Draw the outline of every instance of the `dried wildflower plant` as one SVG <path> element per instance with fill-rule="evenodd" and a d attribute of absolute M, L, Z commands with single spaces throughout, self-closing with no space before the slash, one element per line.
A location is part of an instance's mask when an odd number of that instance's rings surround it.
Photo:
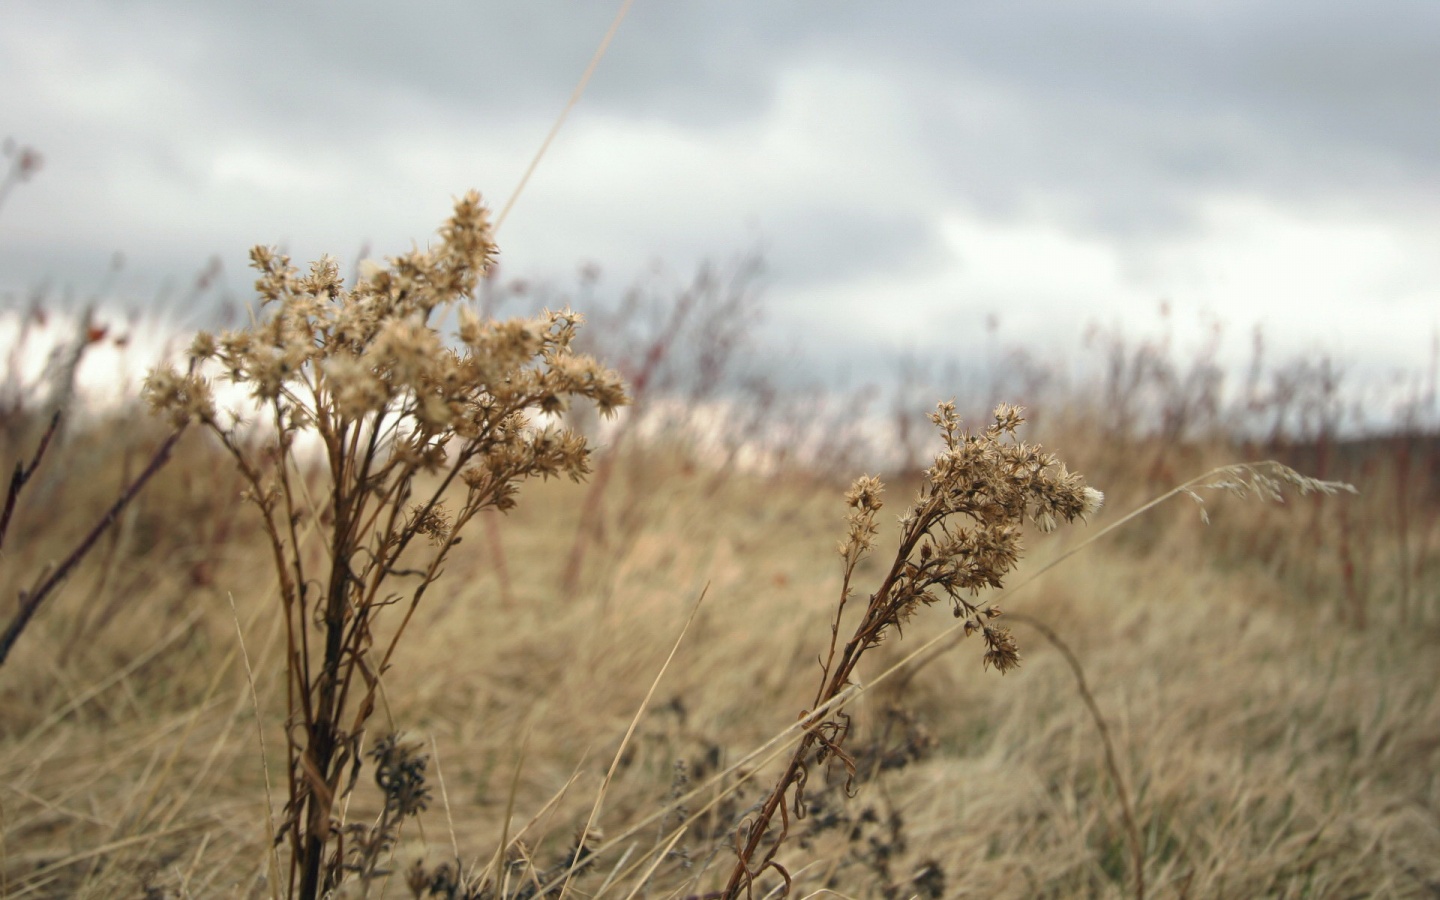
<path fill-rule="evenodd" d="M 788 765 L 757 812 L 743 823 L 736 837 L 737 860 L 722 896 L 728 900 L 752 892 L 753 881 L 769 868 L 783 877 L 787 894 L 791 877 L 775 856 L 788 834 L 791 811 L 798 820 L 805 815 L 804 792 L 810 765 L 839 760 L 853 779 L 857 766 L 843 746 L 851 721 L 840 707 L 862 655 L 900 629 L 921 607 L 947 600 L 955 616 L 964 619 L 965 634 L 980 634 L 986 646 L 982 664 L 1003 673 L 1019 665 L 1019 650 L 1009 630 L 995 623 L 1000 609 L 979 604 L 978 595 L 985 588 L 998 588 L 1020 558 L 1022 526 L 1027 520 L 1044 532 L 1099 511 L 1104 496 L 1066 468 L 1054 455 L 1016 438 L 1023 419 L 1018 408 L 1001 405 L 986 430 L 974 436 L 963 429 L 952 403 L 942 403 L 931 417 L 943 437 L 943 448 L 927 471 L 915 503 L 899 520 L 900 543 L 892 564 L 868 602 L 850 639 L 839 647 L 840 621 L 851 596 L 857 565 L 872 549 L 879 532 L 876 517 L 883 506 L 881 481 L 868 475 L 857 480 L 847 494 L 847 535 L 838 545 L 843 565 L 842 592 L 831 627 L 831 639 L 812 709 L 803 714 L 804 733 Z M 778 813 L 778 829 L 771 828 Z"/>
<path fill-rule="evenodd" d="M 496 253 L 486 210 L 473 192 L 458 200 L 436 246 L 390 259 L 387 265 L 366 262 L 354 287 L 344 285 L 335 261 L 324 257 L 303 274 L 282 255 L 260 246 L 251 253 L 264 317 L 250 328 L 219 335 L 200 333 L 192 345 L 189 371 L 163 368 L 150 373 L 144 390 L 153 409 L 179 424 L 196 420 L 218 438 L 248 482 L 247 498 L 257 509 L 269 539 L 287 628 L 289 799 L 282 835 L 291 845 L 290 896 L 318 897 L 335 886 L 343 873 L 342 856 L 331 849 L 341 826 L 335 819 L 336 803 L 358 772 L 364 730 L 398 641 L 466 524 L 484 509 L 511 509 L 522 480 L 563 475 L 579 480 L 589 472 L 589 446 L 579 433 L 541 423 L 541 414 L 563 412 L 575 398 L 587 398 L 605 415 L 628 401 L 619 376 L 570 349 L 582 317 L 568 310 L 502 322 L 484 318 L 468 303 Z M 251 409 L 218 411 L 208 374 L 249 390 Z M 313 492 L 298 443 L 302 437 L 322 448 L 328 494 Z M 387 607 L 396 618 L 383 641 L 375 637 L 376 618 Z M 310 528 L 323 535 L 324 553 L 305 552 Z M 453 311 L 457 326 L 450 340 L 437 329 Z"/>

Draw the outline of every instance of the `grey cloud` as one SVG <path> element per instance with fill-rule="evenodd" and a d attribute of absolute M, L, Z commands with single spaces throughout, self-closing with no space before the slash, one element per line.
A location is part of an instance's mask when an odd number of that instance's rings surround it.
<path fill-rule="evenodd" d="M 520 259 L 561 269 L 600 252 L 635 261 L 660 252 L 724 255 L 757 233 L 770 255 L 776 286 L 817 286 L 918 271 L 942 261 L 933 223 L 957 207 L 999 221 L 1042 219 L 1142 255 L 1147 245 L 1193 235 L 1213 197 L 1240 194 L 1294 209 L 1343 208 L 1392 219 L 1434 220 L 1440 176 L 1440 4 L 1425 0 L 1173 0 L 873 3 L 809 0 L 638 0 L 548 166 L 571 147 L 587 122 L 661 123 L 698 145 L 764 125 L 779 114 L 785 78 L 806 66 L 873 76 L 902 110 L 882 128 L 907 127 L 905 159 L 866 158 L 848 195 L 821 178 L 802 186 L 744 183 L 741 172 L 696 172 L 696 203 L 673 195 L 690 188 L 673 174 L 662 195 L 622 204 L 608 194 L 547 193 L 544 167 L 510 235 Z M 573 0 L 234 4 L 217 0 L 57 3 L 8 3 L 0 31 L 0 130 L 39 146 L 51 165 L 0 212 L 0 282 L 54 268 L 75 272 L 124 248 L 139 272 L 191 273 L 211 252 L 224 251 L 235 282 L 245 245 L 294 237 L 297 255 L 373 240 L 385 252 L 426 237 L 450 195 L 475 183 L 502 197 L 566 99 L 619 4 Z M 330 176 L 319 184 L 261 191 L 216 176 L 216 159 L 242 152 Z M 587 158 L 599 182 L 614 174 L 614 159 Z M 733 178 L 723 202 L 707 185 Z M 454 160 L 474 150 L 473 176 Z M 906 170 L 877 180 L 886 163 Z"/>
<path fill-rule="evenodd" d="M 983 202 L 995 182 L 1093 192 L 1100 207 L 1117 194 L 1116 176 L 1122 167 L 1142 196 L 1149 179 L 1314 193 L 1336 185 L 1382 190 L 1410 177 L 1433 177 L 1440 151 L 1440 120 L 1429 111 L 1440 92 L 1440 5 L 1400 0 L 1360 7 L 1347 3 L 950 3 L 907 4 L 708 2 L 636 4 L 582 107 L 588 113 L 659 119 L 699 130 L 765 114 L 780 73 L 799 58 L 822 58 L 853 68 L 874 68 L 909 86 L 937 118 L 935 154 L 959 145 L 994 146 L 1010 167 L 993 158 L 960 185 Z M 27 13 L 77 41 L 69 51 L 127 66 L 147 64 L 200 94 L 200 106 L 179 126 L 236 135 L 273 129 L 295 140 L 352 140 L 431 117 L 454 116 L 495 123 L 547 119 L 557 112 L 614 11 L 606 5 L 573 2 L 387 4 L 235 4 L 159 1 L 66 7 L 28 5 Z M 949 125 L 939 94 L 973 91 L 998 92 L 1014 111 L 978 135 Z M 8 82 L 65 77 L 65 73 L 11 73 Z M 1158 194 L 1161 220 L 1178 199 Z"/>
<path fill-rule="evenodd" d="M 897 276 L 922 270 L 942 251 L 933 222 L 916 210 L 887 210 L 883 208 L 834 206 L 829 208 L 790 210 L 767 219 L 760 245 L 766 256 L 786 262 L 776 274 L 776 284 L 801 283 L 821 286 L 879 273 Z"/>

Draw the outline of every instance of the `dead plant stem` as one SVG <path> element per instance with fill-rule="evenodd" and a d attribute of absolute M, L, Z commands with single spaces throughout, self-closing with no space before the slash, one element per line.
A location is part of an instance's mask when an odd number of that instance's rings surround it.
<path fill-rule="evenodd" d="M 39 581 L 32 590 L 20 592 L 19 610 L 0 637 L 0 665 L 3 665 L 15 643 L 38 609 L 59 584 L 73 571 L 101 537 L 117 520 L 120 514 L 169 460 L 174 447 L 185 430 L 183 426 L 172 432 L 157 449 L 146 466 L 135 479 L 123 489 L 114 503 L 64 560 Z"/>

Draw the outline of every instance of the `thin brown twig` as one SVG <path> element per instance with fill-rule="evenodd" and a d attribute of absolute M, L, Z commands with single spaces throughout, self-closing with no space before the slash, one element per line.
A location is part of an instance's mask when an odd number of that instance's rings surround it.
<path fill-rule="evenodd" d="M 182 425 L 164 440 L 142 472 L 121 493 L 113 505 L 63 561 L 46 575 L 33 590 L 21 592 L 19 608 L 14 618 L 0 637 L 0 665 L 4 664 L 12 647 L 37 610 L 53 590 L 66 578 L 93 547 L 104 532 L 114 525 L 120 514 L 139 493 L 153 476 L 168 462 L 173 449 L 185 429 Z"/>
<path fill-rule="evenodd" d="M 3 178 L 0 178 L 0 207 L 2 207 L 15 186 L 30 179 L 43 166 L 43 157 L 30 146 L 15 146 L 7 139 L 3 155 L 14 157 Z"/>
<path fill-rule="evenodd" d="M 11 479 L 3 512 L 0 516 L 0 547 L 3 547 L 5 538 L 19 495 L 40 464 L 59 426 L 63 410 L 57 409 L 52 416 L 48 425 L 40 440 L 28 466 L 22 462 L 17 463 Z"/>
<path fill-rule="evenodd" d="M 499 523 L 500 512 L 491 510 L 481 516 L 490 559 L 495 571 L 502 608 L 509 610 L 514 609 L 516 605 L 508 564 L 508 560 Z"/>

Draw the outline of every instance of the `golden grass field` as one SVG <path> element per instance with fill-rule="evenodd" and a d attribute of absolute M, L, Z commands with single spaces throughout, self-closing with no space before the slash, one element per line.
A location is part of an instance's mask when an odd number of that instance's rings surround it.
<path fill-rule="evenodd" d="M 1435 443 L 1384 442 L 1331 448 L 1320 475 L 1354 481 L 1361 494 L 1268 504 L 1207 493 L 1208 526 L 1183 495 L 1107 536 L 1003 600 L 1024 661 L 1005 676 L 982 668 L 978 636 L 893 676 L 849 703 L 858 784 L 847 799 L 842 771 L 813 770 L 805 796 L 811 808 L 776 856 L 794 878 L 793 897 L 1134 897 L 1131 844 L 1103 743 L 1064 655 L 1029 622 L 1042 622 L 1072 650 L 1105 723 L 1139 831 L 1146 893 L 1166 897 L 1422 897 L 1440 894 L 1440 730 Z M 702 815 L 710 790 L 684 804 L 695 817 L 674 844 L 666 804 L 792 724 L 812 701 L 840 587 L 845 485 L 858 473 L 790 466 L 766 476 L 711 464 L 672 441 L 628 442 L 617 453 L 575 586 L 561 584 L 589 487 L 559 479 L 525 485 L 516 509 L 473 521 L 419 610 L 387 675 L 365 741 L 396 729 L 424 746 L 432 801 L 385 857 L 392 876 L 341 885 L 341 896 L 412 897 L 404 874 L 416 859 L 483 871 L 508 837 L 507 881 L 478 896 L 528 896 L 574 845 L 626 733 L 698 598 L 704 599 L 617 763 L 588 845 L 603 852 L 566 887 L 570 896 L 710 897 L 731 869 L 735 824 L 770 787 L 780 763 L 749 763 L 722 781 L 732 791 Z M 170 462 L 35 618 L 0 671 L 0 893 L 8 897 L 264 897 L 284 895 L 285 844 L 270 852 L 286 795 L 284 642 L 274 575 L 255 509 L 238 500 L 243 484 L 208 435 L 191 429 Z M 10 598 L 74 544 L 166 433 L 138 413 L 68 428 L 21 497 L 0 569 Z M 1172 484 L 1212 467 L 1274 449 L 1314 472 L 1316 446 L 1253 449 L 1213 439 L 1167 443 L 1095 429 L 1099 410 L 1047 417 L 1040 438 L 1109 498 L 1092 522 L 1025 537 L 1028 553 L 1012 584 Z M 921 613 L 863 661 L 863 683 L 955 621 L 941 605 Z M 918 481 L 900 472 L 889 483 L 878 548 L 854 576 L 862 600 L 893 551 L 893 521 Z M 368 766 L 337 807 L 346 822 L 374 822 L 381 803 Z M 41 429 L 35 419 L 7 419 L 5 460 L 28 458 Z M 772 871 L 754 884 L 756 897 L 779 884 Z"/>
<path fill-rule="evenodd" d="M 467 194 L 433 248 L 357 268 L 348 284 L 333 261 L 295 272 L 271 250 L 257 249 L 256 321 L 239 336 L 200 337 L 122 407 L 85 408 L 75 374 L 85 354 L 140 337 L 73 309 L 6 310 L 12 356 L 0 384 L 0 461 L 13 473 L 0 538 L 0 898 L 672 898 L 1422 898 L 1440 893 L 1440 440 L 1401 412 L 1378 438 L 1343 439 L 1346 403 L 1327 359 L 1277 367 L 1236 392 L 1208 357 L 1177 362 L 1168 342 L 1097 332 L 1094 381 L 1067 384 L 1023 352 L 992 357 L 988 391 L 903 387 L 880 414 L 838 391 L 786 397 L 737 377 L 731 356 L 757 326 L 747 264 L 704 272 L 680 296 L 598 310 L 572 353 L 567 313 L 501 325 L 489 213 Z M 972 473 L 942 466 L 952 450 L 922 417 L 948 398 L 982 431 L 995 401 L 1033 405 L 1023 437 L 1057 454 L 1083 484 L 1046 459 L 1020 474 L 1006 439 L 981 440 Z M 36 379 L 15 362 L 48 315 L 78 326 Z M 209 392 L 227 373 L 259 399 L 256 429 L 226 420 Z M 957 530 L 905 543 L 898 519 L 921 491 Z M 1005 589 L 903 594 L 941 561 Z M 10 145 L 0 198 L 39 169 L 39 153 Z M 508 204 L 503 220 L 603 55 L 627 2 Z M 1255 495 L 1280 468 L 1217 469 L 1270 458 L 1300 473 L 1278 498 Z M 1025 556 L 1011 572 L 1001 543 L 1022 532 Z M 475 454 L 442 491 L 450 452 Z M 1433 373 L 1428 398 L 1404 398 L 1435 421 Z M 629 407 L 602 427 L 590 408 Z M 866 473 L 887 484 L 878 515 Z"/>
<path fill-rule="evenodd" d="M 1415 428 L 1347 442 L 1328 423 L 1338 398 L 1320 368 L 1287 368 L 1250 419 L 1321 424 L 1244 440 L 1221 412 L 1218 382 L 1111 336 L 1109 379 L 1043 393 L 1025 440 L 1039 440 L 1086 483 L 979 417 L 976 440 L 927 432 L 908 408 L 945 397 L 905 397 L 890 424 L 856 414 L 791 432 L 798 453 L 716 452 L 782 436 L 812 399 L 739 401 L 727 427 L 713 412 L 726 356 L 746 334 L 748 297 L 707 276 L 660 313 L 600 318 L 590 357 L 573 353 L 567 313 L 505 324 L 471 305 L 494 249 L 485 210 L 467 195 L 433 248 L 369 267 L 348 287 L 331 263 L 302 274 L 258 249 L 260 319 L 248 331 L 194 339 L 191 371 L 157 370 L 144 389 L 151 405 L 89 411 L 76 401 L 74 371 L 92 345 L 123 339 L 88 318 L 33 384 L 13 366 L 0 394 L 0 440 L 12 479 L 0 540 L 6 642 L 0 675 L 0 895 L 7 897 L 775 897 L 1263 897 L 1420 897 L 1440 895 L 1440 593 L 1440 443 Z M 232 423 L 209 392 L 230 374 L 274 415 L 263 428 Z M 881 512 L 863 448 L 892 444 Z M 569 409 L 571 397 L 606 408 L 630 404 L 608 429 Z M 431 310 L 459 305 L 454 338 L 442 337 Z M 1215 468 L 1273 457 L 1324 484 L 1275 468 Z M 706 410 L 704 442 L 675 410 Z M 1012 572 L 1007 556 L 1023 524 L 1024 557 Z M 1359 493 L 1298 493 L 1353 482 Z M 546 412 L 576 431 L 540 429 Z M 1183 483 L 1190 489 L 1128 516 Z"/>

